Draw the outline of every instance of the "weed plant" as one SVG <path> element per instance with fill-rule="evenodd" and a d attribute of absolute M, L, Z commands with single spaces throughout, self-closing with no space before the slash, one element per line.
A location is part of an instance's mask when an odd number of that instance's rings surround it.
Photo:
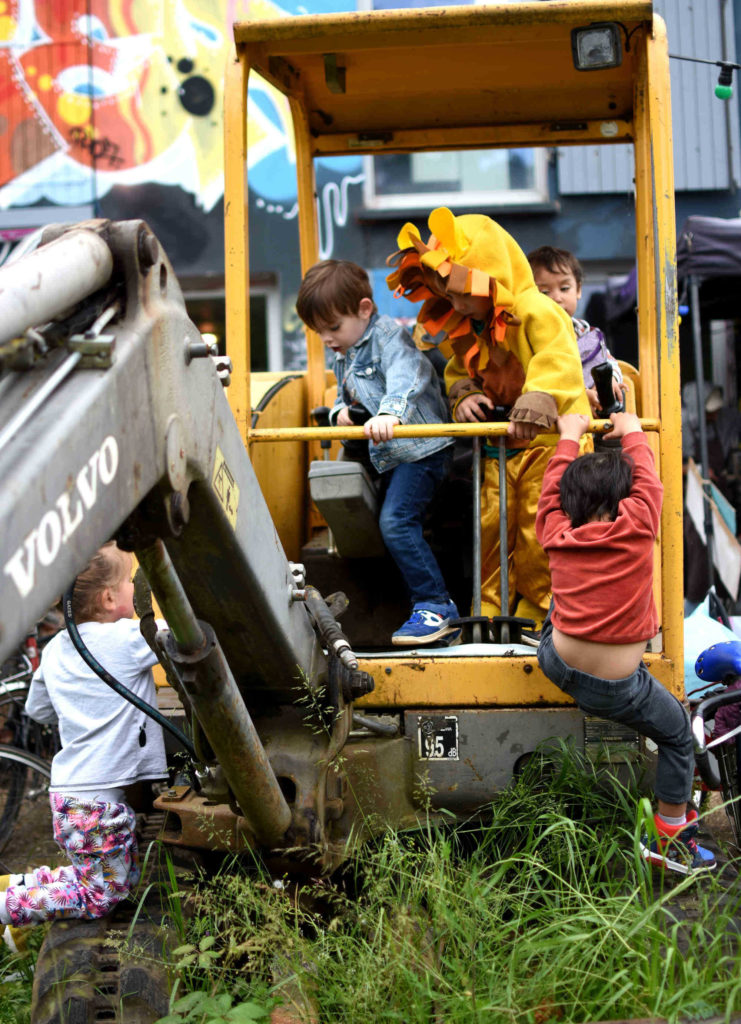
<path fill-rule="evenodd" d="M 4 951 L 0 953 L 0 1024 L 30 1024 L 30 1009 L 32 977 L 18 969 L 17 958 L 13 958 Z"/>
<path fill-rule="evenodd" d="M 722 880 L 706 874 L 677 880 L 649 875 L 640 854 L 639 838 L 653 817 L 649 803 L 607 772 L 596 771 L 571 749 L 534 757 L 511 789 L 499 796 L 487 815 L 462 825 L 429 816 L 417 833 L 386 833 L 377 843 L 366 845 L 335 879 L 314 881 L 275 880 L 254 864 L 248 871 L 233 863 L 209 880 L 202 880 L 191 899 L 187 941 L 179 948 L 179 979 L 168 1024 L 190 1021 L 253 1019 L 274 1000 L 290 1004 L 312 1021 L 423 1024 L 466 1022 L 582 1022 L 638 1018 L 695 1021 L 715 1016 L 729 1021 L 741 1012 L 740 895 L 732 871 Z M 223 1017 L 203 1011 L 198 998 L 234 995 Z"/>
<path fill-rule="evenodd" d="M 5 944 L 0 942 L 0 1024 L 30 1024 L 30 1012 L 34 965 L 45 929 L 39 928 L 27 939 L 30 952 L 28 956 L 13 955 Z"/>

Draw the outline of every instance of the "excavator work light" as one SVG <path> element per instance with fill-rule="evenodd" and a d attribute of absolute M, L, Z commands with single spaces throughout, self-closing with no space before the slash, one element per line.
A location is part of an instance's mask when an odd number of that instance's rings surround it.
<path fill-rule="evenodd" d="M 622 62 L 622 49 L 619 25 L 613 22 L 603 22 L 573 29 L 571 33 L 572 50 L 574 65 L 577 70 L 596 70 L 619 66 Z"/>

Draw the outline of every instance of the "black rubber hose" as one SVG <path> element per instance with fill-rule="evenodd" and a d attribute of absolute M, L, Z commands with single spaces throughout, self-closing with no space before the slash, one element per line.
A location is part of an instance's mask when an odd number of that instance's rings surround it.
<path fill-rule="evenodd" d="M 194 761 L 199 761 L 194 745 L 184 733 L 157 710 L 139 697 L 116 679 L 98 662 L 85 645 L 75 623 L 72 610 L 74 583 L 65 593 L 63 599 L 63 609 L 65 621 L 73 646 L 86 664 L 110 687 L 124 699 L 136 707 L 170 733 L 185 749 Z"/>
<path fill-rule="evenodd" d="M 399 725 L 395 723 L 385 723 L 373 718 L 354 712 L 352 713 L 352 722 L 353 726 L 359 726 L 366 729 L 375 734 L 387 737 L 394 737 L 399 735 Z"/>
<path fill-rule="evenodd" d="M 353 669 L 357 668 L 357 659 L 353 652 L 347 639 L 318 590 L 312 586 L 306 586 L 305 591 L 305 604 L 319 631 L 322 640 L 330 652 L 335 655 L 349 668 Z"/>

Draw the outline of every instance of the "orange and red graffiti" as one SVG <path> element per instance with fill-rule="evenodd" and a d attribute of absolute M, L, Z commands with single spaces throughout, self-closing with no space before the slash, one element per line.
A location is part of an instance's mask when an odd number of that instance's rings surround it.
<path fill-rule="evenodd" d="M 23 177 L 40 189 L 39 198 L 65 203 L 63 166 L 80 182 L 82 170 L 96 169 L 98 194 L 105 193 L 114 181 L 162 180 L 183 185 L 207 203 L 221 172 L 221 99 L 223 72 L 229 38 L 224 28 L 224 0 L 56 0 L 52 3 L 29 0 L 0 0 L 0 187 Z"/>

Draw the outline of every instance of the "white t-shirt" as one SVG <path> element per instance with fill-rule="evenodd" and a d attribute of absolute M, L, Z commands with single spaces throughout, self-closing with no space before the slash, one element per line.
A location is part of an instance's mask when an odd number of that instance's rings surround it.
<path fill-rule="evenodd" d="M 34 674 L 26 703 L 26 710 L 30 717 L 42 723 L 58 721 L 62 750 L 53 758 L 50 791 L 70 793 L 127 786 L 140 780 L 166 777 L 166 763 L 162 727 L 115 692 L 84 663 L 64 630 L 52 638 L 43 650 L 40 666 Z M 113 623 L 85 622 L 78 627 L 81 638 L 97 661 L 116 679 L 147 703 L 156 707 L 156 693 L 151 668 L 158 660 L 140 633 L 138 620 L 121 619 Z M 147 738 L 144 746 L 139 742 L 142 735 Z"/>

